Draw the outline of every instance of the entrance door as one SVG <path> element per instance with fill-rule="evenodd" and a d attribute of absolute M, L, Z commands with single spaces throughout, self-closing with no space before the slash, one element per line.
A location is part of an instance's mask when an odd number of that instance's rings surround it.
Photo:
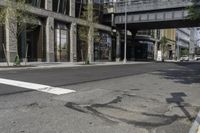
<path fill-rule="evenodd" d="M 68 35 L 68 30 L 66 29 L 56 29 L 55 32 L 55 39 L 56 37 L 55 42 L 56 40 L 55 45 L 55 57 L 57 62 L 65 62 L 69 61 L 69 52 L 70 48 L 69 50 Z"/>
<path fill-rule="evenodd" d="M 45 46 L 43 39 L 44 39 L 43 34 L 43 26 L 39 25 L 34 28 L 34 30 L 29 31 L 28 28 L 28 24 L 27 27 L 27 31 L 22 32 L 18 39 L 18 47 L 19 55 L 22 62 L 26 57 L 27 55 L 27 61 L 31 62 L 44 61 L 45 57 L 44 56 L 45 50 L 44 52 Z"/>

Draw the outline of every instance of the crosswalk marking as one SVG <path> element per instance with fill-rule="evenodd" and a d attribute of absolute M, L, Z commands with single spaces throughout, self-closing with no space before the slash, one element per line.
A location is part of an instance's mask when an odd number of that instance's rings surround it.
<path fill-rule="evenodd" d="M 46 85 L 39 84 L 27 82 L 20 81 L 7 79 L 1 78 L 0 79 L 0 84 L 3 84 L 13 86 L 24 88 L 38 91 L 43 92 L 44 92 L 52 94 L 59 95 L 71 93 L 76 92 L 73 90 L 67 89 L 55 87 L 50 86 Z"/>

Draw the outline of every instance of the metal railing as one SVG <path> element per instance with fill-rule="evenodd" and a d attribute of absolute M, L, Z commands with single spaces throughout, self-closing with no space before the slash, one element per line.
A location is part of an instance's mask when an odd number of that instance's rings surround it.
<path fill-rule="evenodd" d="M 127 5 L 137 5 L 152 4 L 156 4 L 171 3 L 178 3 L 187 2 L 191 2 L 194 0 L 128 0 Z M 111 2 L 114 4 L 118 6 L 124 6 L 126 2 Z"/>
<path fill-rule="evenodd" d="M 128 12 L 133 11 L 137 11 L 153 9 L 158 9 L 162 8 L 160 9 L 179 7 L 185 7 L 191 5 L 192 5 L 192 0 L 128 0 L 128 2 L 127 3 L 123 2 L 118 2 L 104 3 L 104 9 L 109 8 L 113 8 L 113 12 L 117 12 L 116 13 L 120 12 L 124 12 L 124 9 L 126 3 L 127 5 L 127 10 Z"/>
<path fill-rule="evenodd" d="M 188 6 L 192 4 L 192 0 L 140 0 L 138 1 L 133 0 L 129 1 L 127 3 L 123 2 L 118 2 L 114 3 L 115 5 L 114 4 L 115 10 L 116 12 L 121 11 L 123 11 L 126 3 L 127 5 L 127 11 L 136 11 L 152 9 L 165 8 L 166 8 L 183 7 Z"/>

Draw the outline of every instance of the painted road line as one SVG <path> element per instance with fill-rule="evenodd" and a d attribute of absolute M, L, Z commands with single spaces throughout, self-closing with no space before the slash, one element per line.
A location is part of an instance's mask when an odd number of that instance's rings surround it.
<path fill-rule="evenodd" d="M 76 92 L 73 90 L 67 89 L 55 87 L 53 87 L 45 85 L 33 83 L 26 82 L 13 80 L 0 78 L 0 84 L 3 84 L 13 86 L 24 88 L 25 88 L 38 91 L 43 92 L 44 92 L 57 95 L 67 94 L 69 93 Z"/>
<path fill-rule="evenodd" d="M 198 114 L 196 119 L 193 124 L 189 132 L 190 133 L 200 133 L 200 111 L 199 114 Z"/>

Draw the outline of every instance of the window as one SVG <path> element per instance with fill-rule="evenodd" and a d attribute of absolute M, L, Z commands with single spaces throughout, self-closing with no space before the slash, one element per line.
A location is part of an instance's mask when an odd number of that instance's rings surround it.
<path fill-rule="evenodd" d="M 42 8 L 44 8 L 44 0 L 26 0 L 26 3 L 31 5 L 35 7 Z"/>
<path fill-rule="evenodd" d="M 53 11 L 59 13 L 66 14 L 64 15 L 69 15 L 70 5 L 70 4 L 69 0 L 53 0 Z"/>

